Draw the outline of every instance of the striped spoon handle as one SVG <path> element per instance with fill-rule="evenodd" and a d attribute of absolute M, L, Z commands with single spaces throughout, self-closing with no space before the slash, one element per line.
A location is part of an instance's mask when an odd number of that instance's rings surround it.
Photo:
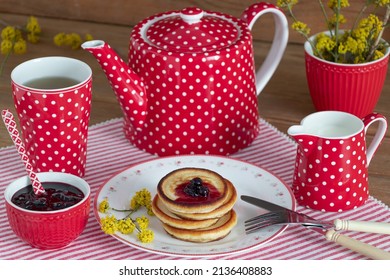
<path fill-rule="evenodd" d="M 2 118 L 5 125 L 10 136 L 13 141 L 20 156 L 30 179 L 32 184 L 34 193 L 37 195 L 44 193 L 45 191 L 41 183 L 38 178 L 37 174 L 35 173 L 31 164 L 25 148 L 16 126 L 16 123 L 13 114 L 8 110 L 2 110 Z"/>

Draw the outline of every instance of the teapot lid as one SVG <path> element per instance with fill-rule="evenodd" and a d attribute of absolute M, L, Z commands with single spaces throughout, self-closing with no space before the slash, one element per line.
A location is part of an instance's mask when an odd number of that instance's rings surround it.
<path fill-rule="evenodd" d="M 148 43 L 160 49 L 168 51 L 193 52 L 197 53 L 214 51 L 228 47 L 238 41 L 241 34 L 239 24 L 236 23 L 234 18 L 227 17 L 222 14 L 204 12 L 203 10 L 195 7 L 190 8 L 186 8 L 180 11 L 165 15 L 162 18 L 151 23 L 144 33 Z"/>

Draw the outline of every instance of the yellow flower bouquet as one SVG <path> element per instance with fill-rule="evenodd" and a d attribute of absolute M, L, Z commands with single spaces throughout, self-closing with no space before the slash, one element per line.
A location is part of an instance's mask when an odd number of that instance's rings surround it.
<path fill-rule="evenodd" d="M 369 62 L 379 59 L 384 56 L 389 44 L 382 39 L 383 32 L 388 25 L 388 21 L 390 16 L 390 0 L 365 0 L 355 20 L 352 24 L 349 29 L 341 29 L 342 25 L 346 23 L 347 19 L 343 16 L 342 11 L 350 6 L 349 0 L 327 0 L 327 6 L 331 11 L 330 15 L 322 0 L 318 0 L 318 3 L 326 22 L 327 32 L 321 33 L 314 37 L 314 41 L 310 39 L 310 29 L 307 24 L 297 19 L 292 9 L 298 4 L 298 0 L 277 0 L 277 6 L 287 11 L 293 21 L 291 25 L 292 29 L 301 34 L 312 47 L 314 55 L 327 61 L 345 64 L 356 64 Z M 375 14 L 364 15 L 370 5 L 374 11 L 381 8 L 385 8 L 385 12 L 382 20 Z"/>

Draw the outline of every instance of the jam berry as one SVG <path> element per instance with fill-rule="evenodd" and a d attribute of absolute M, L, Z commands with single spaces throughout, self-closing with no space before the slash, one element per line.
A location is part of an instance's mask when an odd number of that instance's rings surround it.
<path fill-rule="evenodd" d="M 196 177 L 191 180 L 190 181 L 185 187 L 183 190 L 186 194 L 192 196 L 192 197 L 196 197 L 200 196 L 203 197 L 207 197 L 209 194 L 209 189 L 205 186 L 204 186 L 202 181 L 200 178 Z"/>
<path fill-rule="evenodd" d="M 32 201 L 33 206 L 39 209 L 43 209 L 47 207 L 47 199 L 45 197 L 41 197 L 39 198 L 38 198 Z"/>

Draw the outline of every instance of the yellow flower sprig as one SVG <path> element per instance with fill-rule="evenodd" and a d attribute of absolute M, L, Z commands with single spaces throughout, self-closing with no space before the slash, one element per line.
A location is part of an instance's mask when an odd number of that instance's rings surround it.
<path fill-rule="evenodd" d="M 351 28 L 340 32 L 340 26 L 348 21 L 341 13 L 342 9 L 348 8 L 350 5 L 348 0 L 328 0 L 327 5 L 329 9 L 333 12 L 333 16 L 329 16 L 322 1 L 318 0 L 319 5 L 325 19 L 329 34 L 322 33 L 316 37 L 314 41 L 310 40 L 310 29 L 307 24 L 300 21 L 296 18 L 293 11 L 293 7 L 298 4 L 298 0 L 277 0 L 277 6 L 286 10 L 293 20 L 291 27 L 300 34 L 310 43 L 315 55 L 326 60 L 339 63 L 354 64 L 372 61 L 383 57 L 389 45 L 381 40 L 385 28 L 389 25 L 390 11 L 390 0 L 366 0 L 356 18 Z M 385 14 L 382 21 L 376 14 L 370 14 L 364 18 L 362 17 L 367 8 L 372 5 L 378 8 L 385 8 Z"/>
<path fill-rule="evenodd" d="M 34 44 L 38 43 L 42 34 L 42 30 L 37 18 L 33 16 L 29 16 L 24 26 L 12 26 L 5 22 L 0 19 L 0 25 L 4 26 L 1 31 L 0 53 L 5 56 L 0 67 L 0 76 L 2 72 L 4 67 L 4 66 L 8 59 L 11 54 L 21 55 L 27 52 L 27 42 Z M 76 33 L 71 33 L 67 34 L 63 33 L 59 33 L 53 37 L 54 45 L 61 46 L 69 46 L 72 50 L 79 49 L 82 43 L 93 39 L 91 34 L 86 34 L 83 40 L 80 35 Z"/>
<path fill-rule="evenodd" d="M 109 234 L 114 234 L 117 230 L 123 234 L 132 234 L 136 229 L 137 233 L 137 238 L 143 243 L 151 243 L 154 239 L 154 232 L 148 228 L 149 224 L 149 219 L 143 215 L 134 219 L 130 216 L 142 207 L 146 207 L 148 215 L 152 216 L 154 215 L 152 210 L 151 203 L 151 195 L 149 191 L 145 188 L 137 191 L 130 201 L 129 209 L 116 209 L 109 206 L 108 198 L 101 201 L 99 205 L 99 213 L 108 213 L 110 210 L 118 212 L 128 212 L 127 216 L 121 219 L 117 219 L 114 215 L 108 215 L 100 219 L 101 228 L 104 233 Z"/>
<path fill-rule="evenodd" d="M 53 39 L 54 44 L 58 46 L 67 46 L 71 47 L 71 49 L 75 50 L 80 48 L 81 44 L 86 41 L 93 40 L 93 38 L 91 34 L 85 34 L 84 41 L 78 33 L 66 33 L 62 32 L 57 34 L 56 34 Z"/>
<path fill-rule="evenodd" d="M 21 54 L 25 53 L 27 49 L 26 41 L 23 37 L 23 33 L 27 33 L 27 41 L 32 43 L 36 43 L 39 41 L 39 37 L 41 32 L 41 28 L 36 17 L 30 16 L 27 21 L 26 25 L 23 27 L 7 25 L 6 23 L 2 22 L 5 26 L 1 32 L 1 53 L 4 55 L 9 55 L 10 53 Z"/>
<path fill-rule="evenodd" d="M 14 26 L 9 25 L 1 20 L 0 23 L 5 26 L 1 31 L 1 36 L 0 51 L 2 55 L 6 55 L 0 67 L 0 76 L 2 72 L 4 67 L 4 66 L 8 59 L 11 54 L 17 54 L 15 55 L 24 54 L 27 50 L 27 45 L 26 41 L 23 37 L 23 33 L 27 33 L 27 40 L 32 43 L 37 43 L 39 40 L 39 36 L 41 32 L 41 29 L 37 20 L 34 16 L 29 17 L 25 26 L 24 27 Z"/>

